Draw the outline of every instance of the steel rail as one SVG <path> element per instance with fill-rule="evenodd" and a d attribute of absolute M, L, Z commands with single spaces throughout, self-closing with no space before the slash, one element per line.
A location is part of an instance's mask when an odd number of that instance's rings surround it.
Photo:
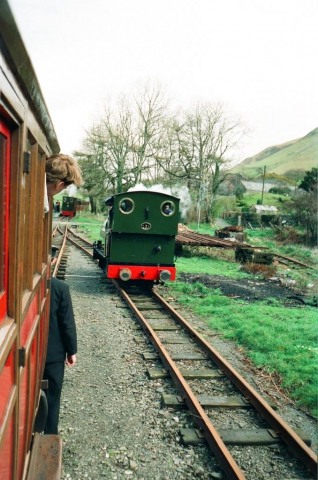
<path fill-rule="evenodd" d="M 86 244 L 92 247 L 93 243 L 87 240 L 83 237 L 77 233 L 71 228 L 68 229 L 71 234 L 82 241 Z"/>
<path fill-rule="evenodd" d="M 74 245 L 83 251 L 92 258 L 93 257 L 93 253 L 89 251 L 79 244 L 72 239 L 68 236 L 67 235 L 67 240 L 71 242 Z"/>
<path fill-rule="evenodd" d="M 274 257 L 276 257 L 278 261 L 280 261 L 279 259 L 281 258 L 297 265 L 301 266 L 305 268 L 311 269 L 315 269 L 316 268 L 312 266 L 304 263 L 300 261 L 294 259 L 283 255 L 274 253 Z"/>
<path fill-rule="evenodd" d="M 225 374 L 269 424 L 286 444 L 296 455 L 317 479 L 317 456 L 268 404 L 220 354 L 184 319 L 156 291 L 152 290 L 153 295 L 165 308 L 174 319 L 185 328 L 212 360 Z M 243 480 L 246 478 L 241 471 L 216 430 L 207 416 L 190 388 L 156 334 L 140 311 L 136 307 L 125 290 L 121 288 L 116 280 L 112 280 L 115 286 L 130 308 L 137 316 L 148 333 L 153 346 L 159 354 L 164 364 L 183 395 L 189 409 L 193 414 L 196 421 L 203 430 L 208 443 L 218 459 L 229 479 Z M 68 237 L 69 241 L 80 248 L 92 258 L 92 253 L 87 250 Z"/>
<path fill-rule="evenodd" d="M 67 225 L 64 233 L 57 227 L 57 231 L 61 234 L 63 235 L 63 240 L 61 248 L 58 255 L 57 260 L 54 266 L 54 268 L 52 274 L 53 277 L 57 277 L 56 276 L 59 269 L 62 257 L 63 256 L 67 238 Z"/>
<path fill-rule="evenodd" d="M 193 328 L 187 321 L 180 316 L 176 310 L 163 299 L 158 293 L 153 290 L 152 292 L 154 296 L 166 309 L 176 321 L 180 324 L 194 337 L 196 341 L 203 349 L 212 360 L 225 374 L 249 401 L 276 432 L 288 446 L 310 471 L 317 479 L 317 457 L 313 451 L 303 441 L 283 420 L 268 404 L 220 354 L 197 332 Z"/>
<path fill-rule="evenodd" d="M 132 311 L 138 318 L 149 336 L 151 342 L 161 358 L 166 368 L 179 389 L 189 408 L 193 415 L 196 422 L 203 431 L 206 439 L 211 449 L 214 453 L 220 464 L 230 480 L 246 480 L 245 476 L 228 450 L 217 431 L 213 425 L 190 388 L 188 384 L 164 347 L 155 332 L 142 314 L 134 304 L 127 293 L 120 286 L 114 279 L 113 281 L 118 291 Z"/>
<path fill-rule="evenodd" d="M 54 238 L 56 234 L 57 230 L 58 231 L 59 224 L 58 222 L 54 229 L 52 233 L 52 237 Z"/>

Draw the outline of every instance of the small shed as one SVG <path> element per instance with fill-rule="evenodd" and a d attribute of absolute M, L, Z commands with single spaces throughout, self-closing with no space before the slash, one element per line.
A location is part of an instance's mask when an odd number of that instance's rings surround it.
<path fill-rule="evenodd" d="M 278 217 L 279 213 L 276 206 L 264 205 L 254 205 L 250 207 L 250 208 L 248 213 L 242 214 L 242 219 L 246 225 L 250 224 L 253 226 L 269 226 L 271 222 L 275 219 L 273 218 Z"/>
<path fill-rule="evenodd" d="M 252 213 L 260 215 L 269 215 L 274 216 L 278 215 L 278 210 L 276 206 L 264 205 L 254 205 L 250 207 L 250 213 Z"/>

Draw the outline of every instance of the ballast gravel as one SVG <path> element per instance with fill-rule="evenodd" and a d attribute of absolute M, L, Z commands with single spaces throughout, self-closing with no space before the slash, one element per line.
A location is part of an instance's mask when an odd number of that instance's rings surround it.
<path fill-rule="evenodd" d="M 121 480 L 129 478 L 142 480 L 222 479 L 226 478 L 209 448 L 205 446 L 183 446 L 178 429 L 196 427 L 188 410 L 176 410 L 163 407 L 161 403 L 162 394 L 178 394 L 171 380 L 149 380 L 146 369 L 159 363 L 142 360 L 143 352 L 154 352 L 142 332 L 136 329 L 136 323 L 96 264 L 74 248 L 70 246 L 65 280 L 70 287 L 78 334 L 78 347 L 77 362 L 75 368 L 66 368 L 62 397 L 59 432 L 63 441 L 62 480 L 95 480 L 102 479 Z M 272 448 L 248 447 L 232 447 L 230 451 L 245 473 L 247 480 L 307 479 L 311 478 L 298 461 L 281 447 Z M 255 385 L 253 374 L 248 371 L 243 357 L 230 342 L 225 342 L 208 330 L 203 320 L 188 316 L 194 327 L 204 332 L 206 337 L 239 372 Z M 294 427 L 300 427 L 315 440 L 316 423 L 302 412 L 293 408 L 276 393 L 280 415 Z M 224 409 L 219 414 L 215 411 L 210 415 L 216 417 L 216 423 L 231 425 L 231 412 Z M 238 428 L 246 428 L 244 419 L 240 425 L 232 425 Z M 279 461 L 282 451 L 288 462 Z M 192 385 L 200 390 L 197 380 Z"/>

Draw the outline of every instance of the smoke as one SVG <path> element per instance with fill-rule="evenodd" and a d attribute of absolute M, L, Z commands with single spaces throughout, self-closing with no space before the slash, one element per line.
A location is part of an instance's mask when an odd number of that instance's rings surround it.
<path fill-rule="evenodd" d="M 65 190 L 66 194 L 66 196 L 73 197 L 75 196 L 77 191 L 77 187 L 73 184 L 69 185 Z"/>
<path fill-rule="evenodd" d="M 191 206 L 191 200 L 190 193 L 188 187 L 184 186 L 179 186 L 181 187 L 173 187 L 172 190 L 172 194 L 177 197 L 180 198 L 180 209 L 181 217 L 186 220 L 186 215 L 188 211 Z"/>
<path fill-rule="evenodd" d="M 151 186 L 152 187 L 147 187 L 141 183 L 139 183 L 127 191 L 150 191 L 167 194 L 168 195 L 172 195 L 178 197 L 180 200 L 180 213 L 182 218 L 185 219 L 188 211 L 191 205 L 191 199 L 189 189 L 185 186 L 175 186 L 171 188 L 167 187 L 162 187 L 164 186 L 160 184 Z"/>

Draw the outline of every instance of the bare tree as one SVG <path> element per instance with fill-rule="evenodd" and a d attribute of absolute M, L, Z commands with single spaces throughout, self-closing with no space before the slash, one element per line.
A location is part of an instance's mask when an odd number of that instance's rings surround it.
<path fill-rule="evenodd" d="M 91 131 L 87 132 L 87 136 L 82 145 L 82 149 L 73 153 L 76 158 L 77 158 L 82 170 L 85 181 L 84 187 L 89 198 L 92 213 L 96 213 L 96 209 L 100 210 L 102 201 L 105 197 L 105 192 L 113 189 L 114 187 L 106 173 L 104 161 L 104 145 L 98 132 L 98 127 L 93 127 Z"/>
<path fill-rule="evenodd" d="M 168 100 L 163 87 L 158 83 L 148 81 L 140 86 L 134 96 L 134 104 L 136 115 L 135 143 L 132 151 L 133 155 L 133 171 L 135 175 L 135 183 L 139 183 L 146 172 L 150 176 L 155 174 L 156 168 L 156 158 L 161 148 L 165 135 L 165 124 L 167 116 L 168 104 Z"/>
<path fill-rule="evenodd" d="M 195 177 L 192 161 L 193 157 L 193 153 L 187 147 L 183 140 L 183 127 L 178 117 L 173 117 L 168 120 L 165 126 L 165 136 L 161 146 L 160 152 L 156 156 L 156 162 L 159 166 L 158 171 L 165 173 L 170 184 L 175 182 L 184 183 L 191 189 L 191 182 Z"/>
<path fill-rule="evenodd" d="M 169 110 L 169 103 L 165 92 L 160 84 L 148 82 L 140 86 L 130 101 L 124 96 L 119 97 L 113 105 L 109 100 L 96 124 L 87 133 L 82 153 L 76 152 L 83 168 L 91 178 L 91 185 L 95 182 L 111 193 L 119 193 L 142 181 L 151 182 L 162 178 L 171 186 L 177 182 L 196 190 L 198 199 L 203 206 L 205 221 L 210 221 L 212 213 L 212 206 L 220 184 L 226 177 L 220 171 L 228 162 L 231 150 L 237 146 L 245 131 L 240 120 L 227 114 L 222 104 L 199 103 L 191 110 L 172 114 Z M 99 189 L 95 187 L 91 190 L 95 192 Z"/>
<path fill-rule="evenodd" d="M 99 198 L 102 191 L 104 199 L 107 193 L 119 193 L 129 188 L 131 180 L 131 153 L 134 143 L 133 120 L 133 112 L 129 102 L 123 95 L 117 99 L 115 105 L 112 105 L 110 101 L 105 105 L 102 115 L 86 133 L 86 137 L 83 143 L 83 147 L 81 152 L 75 152 L 75 156 L 77 157 L 85 175 L 85 185 L 92 195 Z"/>
<path fill-rule="evenodd" d="M 117 193 L 121 193 L 129 181 L 130 175 L 131 165 L 129 161 L 135 142 L 135 135 L 133 131 L 133 114 L 131 106 L 128 100 L 123 96 L 118 99 L 114 110 L 109 105 L 105 106 L 104 112 L 100 124 L 101 138 L 104 145 L 104 162 L 106 174 Z"/>
<path fill-rule="evenodd" d="M 164 135 L 164 124 L 167 101 L 162 87 L 158 84 L 148 82 L 140 87 L 131 100 L 122 95 L 113 103 L 109 100 L 106 104 L 103 111 L 95 125 L 88 131 L 83 146 L 82 152 L 75 152 L 82 166 L 90 178 L 89 182 L 95 182 L 107 189 L 111 193 L 119 193 L 140 182 L 154 175 L 156 171 L 155 156 L 159 149 Z M 96 186 L 92 191 L 97 192 Z"/>
<path fill-rule="evenodd" d="M 222 103 L 198 103 L 192 110 L 184 112 L 180 119 L 174 121 L 171 127 L 172 137 L 169 144 L 170 153 L 166 168 L 161 160 L 162 167 L 167 169 L 172 176 L 186 179 L 189 187 L 194 186 L 197 190 L 198 201 L 202 201 L 205 221 L 211 221 L 212 206 L 221 183 L 226 177 L 220 172 L 230 161 L 231 150 L 238 146 L 246 130 L 241 120 L 233 116 L 228 115 Z"/>

